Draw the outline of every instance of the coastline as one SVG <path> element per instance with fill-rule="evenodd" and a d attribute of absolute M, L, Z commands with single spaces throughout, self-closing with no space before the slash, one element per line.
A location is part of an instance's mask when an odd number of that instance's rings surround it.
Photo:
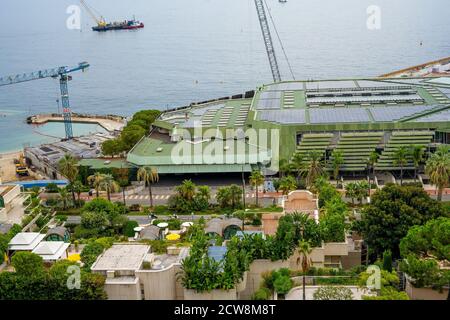
<path fill-rule="evenodd" d="M 9 159 L 17 157 L 19 157 L 17 156 L 23 152 L 23 149 L 16 149 L 18 150 L 1 151 L 0 152 L 0 160 L 3 159 Z"/>

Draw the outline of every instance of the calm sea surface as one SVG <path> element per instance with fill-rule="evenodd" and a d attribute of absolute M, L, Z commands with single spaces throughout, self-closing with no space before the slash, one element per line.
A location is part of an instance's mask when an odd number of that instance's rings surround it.
<path fill-rule="evenodd" d="M 242 92 L 272 81 L 253 0 L 86 0 L 108 20 L 121 20 L 134 16 L 145 23 L 145 28 L 138 31 L 121 31 L 98 33 L 90 31 L 93 22 L 84 10 L 81 16 L 81 30 L 70 30 L 66 28 L 67 8 L 78 0 L 2 0 L 0 12 L 0 76 L 65 65 L 75 65 L 81 61 L 88 61 L 92 67 L 85 73 L 74 73 L 69 88 L 73 112 L 107 113 L 129 115 L 142 108 L 165 108 Z M 450 0 L 290 0 L 284 4 L 274 0 L 267 1 L 297 79 L 315 79 L 372 76 L 450 55 Z M 25 144 L 36 144 L 51 139 L 43 134 L 54 136 L 64 135 L 63 125 L 51 124 L 36 129 L 25 124 L 24 119 L 31 114 L 57 111 L 58 81 L 51 79 L 45 79 L 0 88 L 0 152 L 18 149 Z M 381 10 L 381 30 L 369 30 L 366 25 L 367 17 L 366 8 L 376 4 Z M 278 57 L 284 79 L 290 79 L 289 70 L 277 43 Z M 78 134 L 100 130 L 97 126 L 76 125 L 73 130 Z"/>

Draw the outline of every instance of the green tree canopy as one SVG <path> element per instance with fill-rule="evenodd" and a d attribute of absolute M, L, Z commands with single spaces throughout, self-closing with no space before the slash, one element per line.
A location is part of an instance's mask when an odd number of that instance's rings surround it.
<path fill-rule="evenodd" d="M 355 223 L 355 230 L 360 232 L 367 243 L 372 253 L 380 257 L 385 250 L 391 250 L 394 259 L 400 256 L 399 244 L 401 240 L 407 233 L 410 227 L 417 225 L 422 225 L 432 219 L 442 216 L 448 216 L 439 202 L 430 198 L 428 194 L 420 187 L 407 185 L 403 186 L 392 184 L 387 184 L 383 189 L 379 190 L 373 195 L 371 203 L 366 206 L 362 211 L 361 220 Z"/>
<path fill-rule="evenodd" d="M 414 226 L 410 228 L 406 236 L 400 241 L 400 251 L 402 256 L 405 257 L 411 253 L 423 258 L 434 257 L 439 260 L 450 260 L 450 218 L 443 217 L 442 217 L 428 221 L 425 225 L 419 226 Z"/>
<path fill-rule="evenodd" d="M 26 276 L 28 275 L 42 273 L 44 270 L 43 263 L 43 259 L 39 256 L 33 253 L 25 251 L 21 251 L 15 253 L 12 258 L 11 262 L 17 274 Z"/>

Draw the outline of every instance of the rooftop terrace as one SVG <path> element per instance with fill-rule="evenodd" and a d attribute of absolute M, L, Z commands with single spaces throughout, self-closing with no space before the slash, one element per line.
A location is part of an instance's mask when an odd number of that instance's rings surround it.
<path fill-rule="evenodd" d="M 111 248 L 107 249 L 104 253 L 99 256 L 96 261 L 91 268 L 91 270 L 96 271 L 132 271 L 136 270 L 140 268 L 145 257 L 151 248 L 147 245 L 137 244 L 114 244 Z"/>

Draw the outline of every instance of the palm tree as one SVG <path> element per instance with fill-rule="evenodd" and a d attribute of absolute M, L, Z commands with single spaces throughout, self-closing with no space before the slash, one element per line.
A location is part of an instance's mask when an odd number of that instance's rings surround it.
<path fill-rule="evenodd" d="M 231 202 L 231 196 L 230 191 L 228 187 L 222 187 L 217 190 L 216 199 L 219 204 L 222 208 L 228 207 Z"/>
<path fill-rule="evenodd" d="M 80 180 L 78 180 L 74 182 L 74 183 L 71 187 L 73 190 L 77 195 L 77 200 L 79 206 L 80 204 L 80 197 L 84 187 Z"/>
<path fill-rule="evenodd" d="M 317 178 L 323 174 L 323 164 L 321 159 L 323 155 L 319 152 L 317 151 L 313 151 L 309 153 L 302 171 L 302 173 L 306 178 L 306 183 L 307 187 L 311 187 L 314 183 Z"/>
<path fill-rule="evenodd" d="M 358 197 L 358 187 L 357 183 L 352 182 L 345 185 L 346 196 L 347 198 L 351 198 L 352 202 L 353 206 L 354 204 L 354 199 Z"/>
<path fill-rule="evenodd" d="M 379 155 L 376 151 L 372 151 L 369 155 L 368 161 L 367 163 L 369 167 L 369 197 L 370 195 L 372 184 L 375 180 L 375 164 L 377 163 Z M 370 177 L 370 168 L 372 170 L 372 174 Z"/>
<path fill-rule="evenodd" d="M 63 203 L 63 209 L 66 210 L 67 208 L 67 204 L 69 197 L 69 193 L 67 189 L 65 188 L 61 188 L 57 191 L 59 192 L 59 196 L 61 200 Z"/>
<path fill-rule="evenodd" d="M 312 263 L 311 259 L 309 255 L 311 254 L 312 250 L 310 243 L 307 241 L 301 240 L 298 245 L 298 249 L 297 249 L 299 256 L 297 260 L 297 265 L 301 263 L 301 267 L 303 275 L 303 300 L 306 300 L 306 280 L 305 276 L 309 269 Z"/>
<path fill-rule="evenodd" d="M 403 169 L 406 164 L 407 166 L 408 161 L 409 149 L 405 146 L 401 146 L 395 151 L 394 156 L 394 160 L 393 162 L 394 166 L 400 167 L 400 172 L 401 186 L 403 183 Z"/>
<path fill-rule="evenodd" d="M 335 180 L 338 180 L 338 177 L 341 166 L 344 164 L 344 159 L 342 151 L 334 149 L 332 153 L 332 159 L 331 163 L 333 170 L 333 176 Z"/>
<path fill-rule="evenodd" d="M 78 175 L 78 167 L 77 165 L 78 161 L 71 155 L 67 153 L 66 153 L 63 158 L 60 159 L 58 163 L 58 167 L 59 171 L 69 182 L 69 184 L 73 184 L 76 180 Z M 73 201 L 75 204 L 75 193 L 73 189 L 72 190 L 72 195 Z"/>
<path fill-rule="evenodd" d="M 442 145 L 426 162 L 425 170 L 426 174 L 430 176 L 430 181 L 437 187 L 438 191 L 438 201 L 442 200 L 443 189 L 449 186 L 450 176 L 450 146 Z"/>
<path fill-rule="evenodd" d="M 242 188 L 235 184 L 233 184 L 229 187 L 230 197 L 232 209 L 235 209 L 236 206 L 240 201 L 242 194 Z"/>
<path fill-rule="evenodd" d="M 280 184 L 279 189 L 282 191 L 283 195 L 287 195 L 290 191 L 296 190 L 297 186 L 295 179 L 291 176 L 287 176 L 280 179 Z"/>
<path fill-rule="evenodd" d="M 118 184 L 114 179 L 114 177 L 110 174 L 105 174 L 101 182 L 101 188 L 107 192 L 107 198 L 109 202 L 111 199 L 110 194 L 113 193 L 118 192 L 120 188 Z"/>
<path fill-rule="evenodd" d="M 363 181 L 358 182 L 355 184 L 356 190 L 355 189 L 356 195 L 356 197 L 360 204 L 362 205 L 363 199 L 367 197 L 369 194 L 368 189 L 370 189 L 369 183 L 365 180 Z"/>
<path fill-rule="evenodd" d="M 424 146 L 420 145 L 412 145 L 410 148 L 410 155 L 411 155 L 414 166 L 414 181 L 416 182 L 418 171 L 418 169 L 420 165 L 423 161 L 425 149 Z"/>
<path fill-rule="evenodd" d="M 291 167 L 289 163 L 286 159 L 280 159 L 279 162 L 279 167 L 280 177 L 283 177 L 290 172 L 291 168 Z"/>
<path fill-rule="evenodd" d="M 249 178 L 250 183 L 255 187 L 256 199 L 256 206 L 259 206 L 259 202 L 258 187 L 262 184 L 264 183 L 264 177 L 259 170 L 254 170 L 251 174 Z"/>
<path fill-rule="evenodd" d="M 210 187 L 205 185 L 206 186 L 199 186 L 197 191 L 198 195 L 201 199 L 203 199 L 208 202 L 209 202 L 211 196 L 211 192 Z"/>
<path fill-rule="evenodd" d="M 295 153 L 291 161 L 291 164 L 292 170 L 296 172 L 297 174 L 297 181 L 300 177 L 302 172 L 302 170 L 304 163 L 304 159 L 302 154 L 297 152 L 298 153 Z"/>
<path fill-rule="evenodd" d="M 139 168 L 139 169 L 137 173 L 137 180 L 140 181 L 144 181 L 147 185 L 149 190 L 150 202 L 150 206 L 153 207 L 153 203 L 152 190 L 151 185 L 159 181 L 159 176 L 156 168 L 151 167 L 147 166 L 146 166 Z"/>
<path fill-rule="evenodd" d="M 99 195 L 99 191 L 101 187 L 103 178 L 104 178 L 104 174 L 99 173 L 101 172 L 96 172 L 92 175 L 88 176 L 87 180 L 90 185 L 96 190 L 96 196 L 98 199 Z"/>
<path fill-rule="evenodd" d="M 129 183 L 129 169 L 121 166 L 121 168 L 116 171 L 116 173 L 117 181 L 122 190 L 122 192 L 123 204 L 126 205 L 126 201 L 125 194 L 126 187 Z"/>
<path fill-rule="evenodd" d="M 181 185 L 176 187 L 177 192 L 178 192 L 181 197 L 188 201 L 192 201 L 196 193 L 196 189 L 197 189 L 196 185 L 190 179 L 188 180 L 184 180 Z"/>

